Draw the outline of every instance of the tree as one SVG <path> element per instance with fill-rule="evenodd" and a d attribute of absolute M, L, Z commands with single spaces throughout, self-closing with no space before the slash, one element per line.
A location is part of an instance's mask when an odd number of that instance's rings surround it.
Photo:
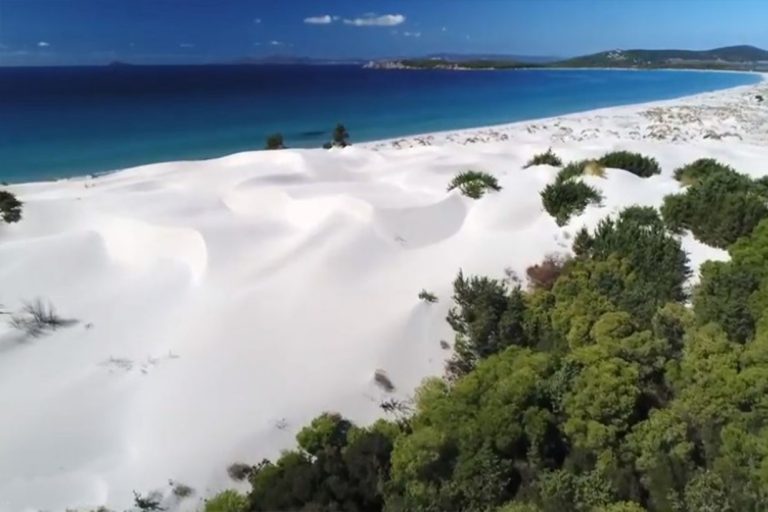
<path fill-rule="evenodd" d="M 4 190 L 0 190 L 0 216 L 2 216 L 3 221 L 7 223 L 14 223 L 20 221 L 23 203 L 17 199 L 15 195 L 10 192 Z"/>
<path fill-rule="evenodd" d="M 350 145 L 349 138 L 349 133 L 343 124 L 338 123 L 334 129 L 332 133 L 332 138 L 331 142 L 325 144 L 324 147 L 325 149 L 329 149 L 333 147 L 338 147 L 342 148 L 346 147 Z"/>
<path fill-rule="evenodd" d="M 283 135 L 279 133 L 278 133 L 267 136 L 265 148 L 267 150 L 276 150 L 285 149 Z"/>

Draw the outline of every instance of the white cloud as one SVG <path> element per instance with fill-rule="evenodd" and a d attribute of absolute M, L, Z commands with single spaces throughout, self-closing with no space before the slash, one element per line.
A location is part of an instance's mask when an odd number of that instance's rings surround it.
<path fill-rule="evenodd" d="M 333 20 L 333 16 L 327 15 L 308 17 L 304 19 L 304 24 L 323 25 L 331 24 Z"/>
<path fill-rule="evenodd" d="M 406 37 L 420 38 L 421 36 L 421 32 L 409 32 L 407 31 L 402 34 Z"/>
<path fill-rule="evenodd" d="M 190 43 L 180 43 L 179 46 L 181 48 L 189 49 L 190 48 L 194 48 L 195 46 L 194 44 Z"/>
<path fill-rule="evenodd" d="M 441 30 L 443 32 L 447 32 L 447 27 L 443 26 Z"/>
<path fill-rule="evenodd" d="M 377 26 L 381 27 L 394 26 L 400 25 L 406 21 L 406 17 L 401 14 L 396 14 L 376 15 L 373 13 L 368 13 L 360 18 L 348 19 L 344 19 L 343 22 L 348 25 L 362 27 Z"/>
<path fill-rule="evenodd" d="M 253 20 L 253 24 L 261 24 L 262 22 L 263 21 L 259 18 L 254 18 Z"/>
<path fill-rule="evenodd" d="M 284 46 L 285 44 L 285 43 L 275 40 L 273 40 L 269 42 L 269 45 L 274 46 Z"/>
<path fill-rule="evenodd" d="M 37 44 L 37 46 L 41 48 L 45 48 L 50 46 L 50 43 L 49 43 L 45 41 L 39 41 Z"/>

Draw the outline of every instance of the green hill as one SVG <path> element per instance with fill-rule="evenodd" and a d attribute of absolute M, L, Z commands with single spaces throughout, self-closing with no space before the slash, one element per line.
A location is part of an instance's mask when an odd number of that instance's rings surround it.
<path fill-rule="evenodd" d="M 608 67 L 631 68 L 658 68 L 662 67 L 739 69 L 750 68 L 761 62 L 768 62 L 768 51 L 751 46 L 741 45 L 701 51 L 687 50 L 644 50 L 640 49 L 628 50 L 613 50 L 559 61 L 551 64 L 556 67 Z"/>

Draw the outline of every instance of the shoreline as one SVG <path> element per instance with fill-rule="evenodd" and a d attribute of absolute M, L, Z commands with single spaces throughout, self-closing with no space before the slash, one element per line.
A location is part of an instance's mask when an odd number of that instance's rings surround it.
<path fill-rule="evenodd" d="M 693 94 L 669 99 L 607 107 L 559 115 L 471 128 L 439 131 L 391 138 L 357 144 L 357 146 L 369 149 L 379 150 L 388 146 L 402 150 L 405 143 L 409 147 L 449 143 L 458 143 L 451 138 L 465 137 L 464 143 L 473 143 L 492 142 L 485 140 L 472 140 L 473 136 L 481 136 L 490 132 L 513 132 L 529 126 L 552 124 L 567 121 L 576 121 L 594 116 L 627 115 L 641 115 L 644 110 L 659 108 L 671 108 L 690 105 L 698 100 L 726 99 L 743 96 L 758 91 L 764 94 L 768 91 L 768 72 L 722 71 L 732 73 L 746 73 L 759 76 L 761 80 L 754 84 L 738 86 Z M 701 70 L 678 70 L 682 71 L 693 71 L 710 72 Z M 768 95 L 765 102 L 768 106 Z M 500 137 L 499 140 L 507 140 Z M 616 68 L 605 68 L 608 70 Z"/>
<path fill-rule="evenodd" d="M 698 98 L 705 99 L 714 96 L 732 96 L 757 89 L 764 93 L 768 103 L 768 87 L 764 91 L 759 87 L 768 85 L 768 72 L 725 70 L 678 69 L 657 69 L 661 71 L 696 72 L 707 73 L 733 73 L 755 75 L 761 79 L 756 84 L 743 85 L 692 94 L 675 98 L 592 109 L 553 116 L 532 118 L 525 120 L 466 128 L 450 129 L 353 143 L 354 147 L 376 150 L 391 148 L 396 149 L 443 144 L 466 144 L 503 141 L 508 140 L 511 133 L 527 127 L 586 119 L 596 116 L 639 114 L 641 110 L 662 107 L 676 107 L 675 103 L 689 104 Z M 8 187 L 36 184 L 90 180 L 113 174 L 156 165 L 168 165 L 176 163 L 213 161 L 237 155 L 265 151 L 262 149 L 251 149 L 197 160 L 165 160 L 121 168 L 111 169 L 67 177 L 8 183 Z M 620 71 L 658 71 L 629 68 L 530 68 L 547 71 L 558 70 L 572 71 L 583 70 Z M 288 148 L 288 151 L 306 151 L 318 148 L 297 148 Z M 470 70 L 474 71 L 494 71 L 492 70 Z"/>

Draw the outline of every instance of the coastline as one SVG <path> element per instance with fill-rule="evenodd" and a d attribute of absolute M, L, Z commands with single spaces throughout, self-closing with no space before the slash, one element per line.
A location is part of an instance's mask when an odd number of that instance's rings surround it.
<path fill-rule="evenodd" d="M 668 99 L 601 108 L 561 115 L 473 128 L 433 132 L 361 143 L 357 146 L 378 150 L 390 147 L 397 149 L 444 144 L 467 144 L 504 141 L 523 136 L 531 131 L 550 130 L 561 132 L 559 136 L 553 133 L 551 142 L 562 142 L 566 140 L 586 140 L 589 136 L 574 139 L 558 129 L 573 123 L 579 124 L 612 116 L 626 118 L 637 117 L 638 125 L 645 114 L 654 109 L 673 109 L 677 107 L 685 108 L 697 105 L 718 109 L 731 100 L 745 100 L 751 95 L 761 94 L 767 99 L 762 105 L 768 108 L 768 73 L 763 72 L 722 71 L 730 73 L 745 73 L 759 76 L 762 80 L 755 84 L 745 85 Z M 615 138 L 627 137 L 632 140 L 639 139 L 635 134 L 623 133 Z M 669 70 L 673 71 L 686 71 L 711 72 L 702 70 Z M 765 125 L 763 119 L 755 121 Z M 690 136 L 684 140 L 690 140 L 697 137 Z M 702 132 L 700 139 L 707 134 Z M 658 132 L 659 137 L 664 135 Z"/>
<path fill-rule="evenodd" d="M 768 81 L 768 73 L 747 71 L 686 69 L 664 69 L 642 70 L 630 68 L 530 68 L 531 70 L 546 71 L 560 70 L 567 71 L 595 70 L 606 71 L 665 71 L 712 73 L 733 73 L 754 75 L 762 79 L 758 83 L 702 92 L 675 98 L 591 109 L 553 116 L 539 117 L 518 121 L 478 125 L 473 127 L 424 132 L 407 135 L 354 142 L 354 146 L 369 149 L 380 150 L 386 147 L 400 148 L 438 144 L 467 144 L 481 142 L 502 141 L 520 136 L 520 131 L 531 127 L 535 130 L 554 124 L 575 122 L 582 118 L 586 120 L 598 117 L 617 115 L 624 117 L 639 113 L 642 109 L 670 107 L 677 103 L 686 104 L 703 99 L 709 101 L 715 96 L 719 99 L 759 88 Z M 57 178 L 14 182 L 9 186 L 16 186 L 28 183 L 38 183 L 90 179 L 149 165 L 188 161 L 183 159 L 161 159 L 144 163 Z M 204 161 L 224 158 L 228 155 L 261 151 L 260 148 L 233 152 L 229 152 L 193 161 Z M 564 140 L 562 136 L 553 135 L 552 141 Z M 768 99 L 768 90 L 761 90 Z M 292 149 L 301 150 L 312 149 L 299 147 Z M 637 138 L 632 134 L 631 139 Z"/>

